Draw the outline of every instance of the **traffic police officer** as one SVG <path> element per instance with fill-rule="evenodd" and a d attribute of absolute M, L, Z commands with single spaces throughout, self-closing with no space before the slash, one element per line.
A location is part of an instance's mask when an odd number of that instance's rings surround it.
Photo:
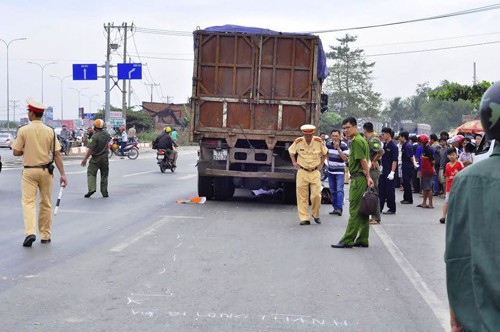
<path fill-rule="evenodd" d="M 42 244 L 51 242 L 51 234 L 52 214 L 51 197 L 53 182 L 54 161 L 60 173 L 60 186 L 64 188 L 67 184 L 61 152 L 61 147 L 52 128 L 42 123 L 41 119 L 46 108 L 43 104 L 28 97 L 27 101 L 28 115 L 31 124 L 20 127 L 17 134 L 17 137 L 12 146 L 14 156 L 23 156 L 22 189 L 22 204 L 26 238 L 22 245 L 26 247 L 31 247 L 36 238 L 36 208 L 37 190 L 40 191 L 38 225 Z"/>
<path fill-rule="evenodd" d="M 101 118 L 94 121 L 94 133 L 90 139 L 87 147 L 87 151 L 81 163 L 82 168 L 86 165 L 88 158 L 92 156 L 88 166 L 87 173 L 88 193 L 83 196 L 88 198 L 96 192 L 96 182 L 97 172 L 100 171 L 101 180 L 100 185 L 101 194 L 104 198 L 109 197 L 108 188 L 109 161 L 108 156 L 108 145 L 111 138 L 108 132 L 104 130 L 104 122 Z"/>
<path fill-rule="evenodd" d="M 309 203 L 309 192 L 311 202 L 312 216 L 317 224 L 321 223 L 319 214 L 321 202 L 321 190 L 320 171 L 328 154 L 328 150 L 319 136 L 312 136 L 317 128 L 313 125 L 307 124 L 300 127 L 304 135 L 296 139 L 292 145 L 288 149 L 292 163 L 297 171 L 296 182 L 296 187 L 297 205 L 300 225 L 310 225 L 310 215 L 308 211 Z"/>
<path fill-rule="evenodd" d="M 446 222 L 446 248 L 445 255 L 447 290 L 450 308 L 451 331 L 497 331 L 500 326 L 500 257 L 499 253 L 500 233 L 500 206 L 498 202 L 498 194 L 500 186 L 500 148 L 498 144 L 489 158 L 470 166 L 459 172 L 454 179 L 449 198 L 448 216 Z M 481 100 L 480 109 L 481 122 L 488 139 L 500 140 L 500 82 L 496 82 L 486 91 Z"/>
<path fill-rule="evenodd" d="M 374 183 L 370 176 L 369 165 L 369 147 L 367 142 L 358 132 L 356 119 L 351 116 L 343 120 L 342 126 L 346 136 L 352 140 L 350 147 L 349 163 L 349 167 L 351 178 L 349 194 L 349 215 L 348 225 L 344 235 L 341 239 L 338 244 L 330 245 L 334 248 L 352 248 L 353 246 L 366 248 L 368 247 L 369 229 L 368 217 L 359 211 L 362 197 L 368 186 L 373 187 Z"/>

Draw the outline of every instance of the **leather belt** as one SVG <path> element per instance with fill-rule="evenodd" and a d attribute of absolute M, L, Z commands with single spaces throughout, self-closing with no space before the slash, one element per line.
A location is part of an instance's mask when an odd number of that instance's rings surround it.
<path fill-rule="evenodd" d="M 45 169 L 50 167 L 51 163 L 42 165 L 34 166 L 23 166 L 23 167 L 28 169 L 31 168 L 40 168 Z"/>
<path fill-rule="evenodd" d="M 308 169 L 304 168 L 305 167 L 300 166 L 300 168 L 308 172 L 312 172 L 318 170 L 316 169 L 310 169 L 312 170 Z"/>

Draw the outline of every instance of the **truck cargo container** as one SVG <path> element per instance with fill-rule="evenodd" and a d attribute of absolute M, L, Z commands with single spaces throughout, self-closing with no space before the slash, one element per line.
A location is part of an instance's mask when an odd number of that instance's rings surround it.
<path fill-rule="evenodd" d="M 321 94 L 321 84 L 328 74 L 325 56 L 320 39 L 315 35 L 277 32 L 271 30 L 236 26 L 221 26 L 194 31 L 194 60 L 192 102 L 190 122 L 190 140 L 199 143 L 198 180 L 198 194 L 209 199 L 225 200 L 233 196 L 236 188 L 261 189 L 283 189 L 285 201 L 291 202 L 295 200 L 295 173 L 287 149 L 297 137 L 301 136 L 300 127 L 304 124 L 318 124 L 321 108 L 321 100 L 328 102 Z"/>

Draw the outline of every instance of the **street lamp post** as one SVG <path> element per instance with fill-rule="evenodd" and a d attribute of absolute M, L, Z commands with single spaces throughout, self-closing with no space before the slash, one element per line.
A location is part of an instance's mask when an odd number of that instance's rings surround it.
<path fill-rule="evenodd" d="M 91 96 L 82 94 L 82 96 L 89 98 L 89 112 L 87 113 L 92 113 L 91 110 L 91 108 L 92 98 L 97 96 L 99 95 L 95 94 Z"/>
<path fill-rule="evenodd" d="M 41 101 L 43 104 L 44 100 L 44 68 L 49 65 L 56 64 L 56 62 L 52 62 L 41 65 L 41 64 L 34 62 L 28 61 L 29 65 L 30 64 L 38 65 L 41 69 Z"/>
<path fill-rule="evenodd" d="M 72 77 L 72 75 L 69 75 L 62 77 L 54 75 L 50 75 L 50 77 L 53 77 L 59 79 L 61 84 L 61 120 L 64 120 L 63 103 L 63 83 L 64 79 L 69 78 L 67 77 Z"/>
<path fill-rule="evenodd" d="M 10 123 L 9 112 L 10 108 L 9 103 L 10 105 L 9 98 L 10 100 L 9 91 L 9 47 L 12 42 L 21 40 L 25 40 L 28 38 L 16 38 L 18 39 L 14 39 L 7 43 L 7 42 L 2 39 L 0 39 L 6 46 L 7 51 L 6 58 L 6 65 L 7 71 L 6 69 L 7 91 L 7 129 L 10 130 Z"/>

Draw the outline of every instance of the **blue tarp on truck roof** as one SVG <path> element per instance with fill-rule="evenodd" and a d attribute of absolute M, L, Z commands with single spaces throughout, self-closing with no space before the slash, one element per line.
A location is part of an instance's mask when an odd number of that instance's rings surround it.
<path fill-rule="evenodd" d="M 264 28 L 252 27 L 248 27 L 236 25 L 229 25 L 207 27 L 201 31 L 209 32 L 219 32 L 240 33 L 257 34 L 280 35 L 294 35 L 298 36 L 311 35 L 313 34 L 304 33 L 282 32 L 272 30 Z M 317 75 L 321 82 L 329 75 L 329 71 L 326 62 L 326 55 L 323 48 L 322 43 L 320 38 L 318 36 L 319 46 L 318 54 Z M 197 47 L 195 40 L 195 48 Z"/>

